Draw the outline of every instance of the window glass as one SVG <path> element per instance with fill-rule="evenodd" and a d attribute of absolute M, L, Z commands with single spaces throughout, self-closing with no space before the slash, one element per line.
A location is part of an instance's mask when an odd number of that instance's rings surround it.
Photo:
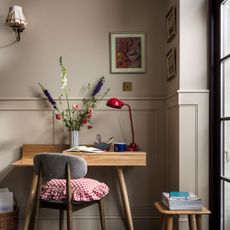
<path fill-rule="evenodd" d="M 221 68 L 222 88 L 222 110 L 222 116 L 226 117 L 230 117 L 230 58 L 223 61 Z"/>
<path fill-rule="evenodd" d="M 221 7 L 221 37 L 222 35 L 221 42 L 221 56 L 223 57 L 229 54 L 230 52 L 230 1 L 228 0 L 223 3 Z"/>
<path fill-rule="evenodd" d="M 226 182 L 224 184 L 224 224 L 223 222 L 224 228 L 225 230 L 230 229 L 230 195 L 229 197 L 230 191 L 230 183 Z"/>
<path fill-rule="evenodd" d="M 224 154 L 222 158 L 223 164 L 223 170 L 222 174 L 225 178 L 226 177 L 230 178 L 230 121 L 223 121 L 223 143 L 223 152 Z"/>

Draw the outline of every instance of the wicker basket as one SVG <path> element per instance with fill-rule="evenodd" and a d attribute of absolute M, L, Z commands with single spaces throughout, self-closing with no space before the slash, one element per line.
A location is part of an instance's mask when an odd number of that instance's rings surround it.
<path fill-rule="evenodd" d="M 15 208 L 14 211 L 10 212 L 2 213 L 0 213 L 0 230 L 17 230 L 18 222 L 18 208 Z"/>

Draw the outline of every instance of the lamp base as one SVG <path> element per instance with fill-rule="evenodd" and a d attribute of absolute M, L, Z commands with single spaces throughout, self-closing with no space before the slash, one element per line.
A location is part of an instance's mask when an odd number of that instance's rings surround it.
<path fill-rule="evenodd" d="M 138 151 L 138 147 L 136 143 L 132 142 L 134 143 L 132 143 L 128 146 L 127 147 L 127 151 Z"/>

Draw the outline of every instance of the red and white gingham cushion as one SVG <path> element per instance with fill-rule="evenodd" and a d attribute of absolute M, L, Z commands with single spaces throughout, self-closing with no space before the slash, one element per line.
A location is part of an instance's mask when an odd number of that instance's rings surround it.
<path fill-rule="evenodd" d="M 96 180 L 88 178 L 81 178 L 79 179 L 72 179 L 71 182 L 72 199 L 75 201 L 88 201 L 99 200 L 103 197 L 108 194 L 109 190 L 108 186 L 104 183 L 102 183 Z M 53 200 L 60 201 L 65 199 L 66 195 L 66 180 L 64 179 L 53 179 L 49 181 L 44 185 L 43 186 L 42 184 L 40 197 L 44 200 Z"/>

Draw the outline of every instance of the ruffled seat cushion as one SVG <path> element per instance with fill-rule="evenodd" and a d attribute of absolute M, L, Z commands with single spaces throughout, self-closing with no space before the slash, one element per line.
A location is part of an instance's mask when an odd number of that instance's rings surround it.
<path fill-rule="evenodd" d="M 72 179 L 71 182 L 72 200 L 75 201 L 90 201 L 99 200 L 108 194 L 109 190 L 108 186 L 104 183 L 102 183 L 96 180 L 88 178 L 82 178 L 78 179 Z M 66 196 L 66 180 L 64 179 L 53 179 L 49 181 L 46 184 L 42 185 L 41 190 L 40 198 L 43 200 L 51 200 L 60 201 L 65 200 Z"/>

